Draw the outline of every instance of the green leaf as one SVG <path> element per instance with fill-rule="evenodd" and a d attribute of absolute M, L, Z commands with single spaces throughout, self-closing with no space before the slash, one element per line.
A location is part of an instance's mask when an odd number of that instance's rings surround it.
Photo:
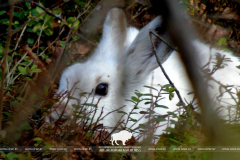
<path fill-rule="evenodd" d="M 27 40 L 28 44 L 33 44 L 34 42 L 34 38 L 28 38 Z"/>
<path fill-rule="evenodd" d="M 170 92 L 169 95 L 169 100 L 172 100 L 173 96 L 174 98 L 174 93 Z"/>
<path fill-rule="evenodd" d="M 74 104 L 72 104 L 72 108 L 73 107 L 77 109 L 80 108 L 80 105 Z M 76 113 L 78 113 L 77 110 Z"/>
<path fill-rule="evenodd" d="M 31 140 L 35 141 L 43 141 L 43 139 L 39 137 L 36 137 Z"/>
<path fill-rule="evenodd" d="M 150 101 L 144 103 L 145 105 L 150 104 L 153 102 L 148 102 Z"/>
<path fill-rule="evenodd" d="M 150 115 L 148 115 L 144 117 L 145 119 L 150 118 Z"/>
<path fill-rule="evenodd" d="M 155 111 L 151 110 L 150 109 L 149 114 L 152 114 L 157 113 Z"/>
<path fill-rule="evenodd" d="M 170 115 L 174 116 L 172 117 L 177 117 L 177 115 L 173 112 L 168 111 L 167 113 Z"/>
<path fill-rule="evenodd" d="M 23 75 L 26 75 L 27 73 L 26 69 L 20 66 L 18 66 L 18 68 L 19 72 Z"/>
<path fill-rule="evenodd" d="M 12 115 L 8 112 L 4 111 L 3 113 L 8 116 Z"/>
<path fill-rule="evenodd" d="M 19 28 L 19 22 L 18 21 L 14 21 L 13 25 L 15 28 Z"/>
<path fill-rule="evenodd" d="M 163 89 L 163 91 L 170 92 L 172 92 L 176 90 L 175 88 L 165 88 L 167 89 Z"/>
<path fill-rule="evenodd" d="M 20 15 L 18 16 L 20 20 L 23 20 L 26 15 L 27 17 L 28 13 L 22 11 L 18 14 Z"/>
<path fill-rule="evenodd" d="M 52 11 L 54 12 L 52 13 L 59 15 L 57 14 L 61 14 L 61 10 L 57 9 Z"/>
<path fill-rule="evenodd" d="M 125 101 L 128 101 L 133 103 L 135 104 L 137 103 L 131 100 L 125 99 Z"/>
<path fill-rule="evenodd" d="M 31 15 L 33 16 L 37 16 L 43 12 L 43 10 L 39 7 L 37 7 L 31 10 Z"/>
<path fill-rule="evenodd" d="M 74 17 L 68 17 L 66 22 L 72 24 L 76 18 Z"/>
<path fill-rule="evenodd" d="M 116 113 L 120 113 L 127 114 L 127 113 L 123 111 L 119 111 Z"/>
<path fill-rule="evenodd" d="M 142 96 L 153 96 L 153 94 L 142 94 Z"/>
<path fill-rule="evenodd" d="M 159 105 L 156 103 L 155 102 L 155 107 L 163 108 L 168 109 L 168 107 L 163 105 Z"/>
<path fill-rule="evenodd" d="M 141 111 L 138 113 L 143 114 L 147 114 L 149 113 L 145 111 Z"/>
<path fill-rule="evenodd" d="M 21 10 L 23 10 L 23 8 L 18 6 L 15 6 L 13 7 Z"/>
<path fill-rule="evenodd" d="M 137 97 L 141 97 L 143 95 L 138 91 L 137 90 L 133 93 L 135 93 Z"/>
<path fill-rule="evenodd" d="M 47 97 L 48 93 L 48 87 L 46 86 L 44 86 L 44 93 Z"/>
<path fill-rule="evenodd" d="M 137 97 L 133 96 L 132 95 L 131 99 L 136 102 L 140 102 L 141 100 L 140 101 Z"/>
<path fill-rule="evenodd" d="M 140 109 L 136 106 L 134 106 L 134 109 Z"/>
<path fill-rule="evenodd" d="M 33 73 L 37 73 L 41 72 L 41 69 L 33 69 L 32 71 Z"/>
<path fill-rule="evenodd" d="M 0 45 L 0 58 L 2 58 L 4 49 L 1 43 Z"/>
<path fill-rule="evenodd" d="M 10 19 L 0 19 L 0 23 L 8 24 L 9 20 Z"/>
<path fill-rule="evenodd" d="M 235 67 L 239 69 L 240 69 L 240 65 L 238 66 Z"/>
<path fill-rule="evenodd" d="M 52 153 L 47 152 L 43 152 L 42 155 L 50 155 Z"/>
<path fill-rule="evenodd" d="M 28 124 L 30 123 L 25 122 L 21 124 L 19 128 L 22 130 L 29 130 L 33 128 Z"/>
<path fill-rule="evenodd" d="M 25 68 L 29 69 L 28 63 L 27 62 L 24 62 L 20 63 L 20 65 L 25 66 Z M 28 61 L 28 58 L 26 56 L 24 60 L 27 61 Z"/>
<path fill-rule="evenodd" d="M 145 86 L 147 85 L 143 86 L 143 87 L 152 89 L 158 91 L 156 88 L 149 86 Z"/>
<path fill-rule="evenodd" d="M 158 117 L 160 118 L 155 118 L 155 121 L 158 123 L 163 121 L 167 121 L 165 120 L 167 119 L 163 118 Z"/>
<path fill-rule="evenodd" d="M 5 156 L 7 155 L 2 151 L 0 151 L 1 154 Z"/>
<path fill-rule="evenodd" d="M 54 145 L 49 142 L 45 141 L 44 144 L 43 148 L 46 149 L 49 147 L 54 147 Z"/>
<path fill-rule="evenodd" d="M 180 124 L 176 121 L 171 119 L 170 122 L 172 124 Z"/>
<path fill-rule="evenodd" d="M 220 46 L 225 45 L 227 45 L 227 38 L 223 37 L 219 39 L 215 44 Z"/>
<path fill-rule="evenodd" d="M 24 101 L 24 98 L 20 97 L 15 98 L 20 101 Z"/>
<path fill-rule="evenodd" d="M 147 129 L 149 127 L 145 124 L 139 124 L 139 128 Z"/>
<path fill-rule="evenodd" d="M 186 119 L 188 117 L 185 115 L 179 115 L 180 118 Z"/>
<path fill-rule="evenodd" d="M 29 27 L 33 27 L 32 26 L 37 24 L 37 22 L 35 21 L 31 21 L 33 22 L 29 22 L 28 25 Z"/>
<path fill-rule="evenodd" d="M 31 68 L 31 70 L 38 68 L 37 67 L 37 65 L 33 65 Z"/>
<path fill-rule="evenodd" d="M 45 11 L 41 8 L 39 7 L 36 7 L 36 11 L 40 14 L 43 12 Z"/>
<path fill-rule="evenodd" d="M 32 79 L 28 77 L 24 77 L 24 79 L 22 80 L 28 81 Z"/>
<path fill-rule="evenodd" d="M 14 24 L 19 24 L 19 22 L 18 21 L 14 21 Z"/>
<path fill-rule="evenodd" d="M 182 143 L 174 139 L 170 138 L 168 139 L 170 140 L 181 145 L 182 145 Z"/>
<path fill-rule="evenodd" d="M 15 12 L 13 13 L 14 15 L 14 17 L 16 17 L 20 19 L 21 20 L 23 20 L 25 16 L 26 13 L 23 11 L 19 12 Z"/>
<path fill-rule="evenodd" d="M 90 103 L 86 103 L 83 105 L 90 106 L 96 107 L 95 106 L 97 105 Z"/>
<path fill-rule="evenodd" d="M 19 102 L 15 101 L 11 102 L 10 101 L 10 106 L 19 106 L 21 104 Z"/>
<path fill-rule="evenodd" d="M 167 84 L 162 87 L 163 88 L 173 87 L 172 86 L 171 84 Z"/>
<path fill-rule="evenodd" d="M 12 91 L 12 89 L 8 86 L 7 85 L 7 90 L 10 91 Z"/>
<path fill-rule="evenodd" d="M 86 133 L 86 137 L 90 137 L 94 136 L 94 133 Z"/>
<path fill-rule="evenodd" d="M 72 96 L 69 96 L 69 99 L 77 100 L 79 99 Z"/>
<path fill-rule="evenodd" d="M 66 42 L 65 41 L 61 41 L 60 44 L 61 47 L 65 47 L 64 46 Z"/>
<path fill-rule="evenodd" d="M 151 101 L 153 99 L 148 98 L 144 98 L 141 100 L 149 101 L 150 100 Z"/>
<path fill-rule="evenodd" d="M 50 28 L 46 28 L 45 30 L 44 28 L 44 32 L 47 36 L 51 36 L 53 34 L 53 30 Z"/>
<path fill-rule="evenodd" d="M 44 59 L 46 59 L 50 56 L 48 56 L 44 54 L 40 56 Z"/>
<path fill-rule="evenodd" d="M 79 0 L 80 1 L 76 1 L 77 5 L 78 5 L 82 8 L 84 8 L 86 4 L 86 2 Z"/>
<path fill-rule="evenodd" d="M 139 114 L 136 112 L 131 112 L 133 113 L 129 113 L 132 114 Z"/>
<path fill-rule="evenodd" d="M 5 13 L 7 12 L 4 10 L 2 11 L 0 11 L 0 15 L 4 14 Z"/>
<path fill-rule="evenodd" d="M 188 138 L 190 143 L 193 144 L 194 144 L 198 143 L 198 139 L 192 136 L 189 136 Z"/>
<path fill-rule="evenodd" d="M 40 34 L 41 28 L 42 30 L 42 25 L 39 23 L 35 25 L 32 30 L 33 30 L 33 32 Z"/>
<path fill-rule="evenodd" d="M 29 8 L 27 9 L 31 9 L 31 6 L 29 2 L 25 2 L 25 5 Z"/>
<path fill-rule="evenodd" d="M 74 24 L 74 29 L 77 29 L 78 25 L 79 27 L 80 21 L 78 20 L 74 23 L 75 19 L 77 18 L 75 17 L 70 17 L 67 19 L 67 23 L 69 23 L 69 26 L 72 26 L 73 22 Z"/>
<path fill-rule="evenodd" d="M 130 121 L 137 122 L 137 120 L 130 117 Z"/>
<path fill-rule="evenodd" d="M 12 98 L 15 99 L 15 97 L 13 95 L 8 94 L 6 95 Z"/>

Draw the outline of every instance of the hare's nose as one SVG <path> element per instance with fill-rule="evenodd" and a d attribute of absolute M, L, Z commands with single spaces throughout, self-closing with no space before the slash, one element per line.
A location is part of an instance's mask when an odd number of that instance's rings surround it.
<path fill-rule="evenodd" d="M 95 90 L 95 94 L 103 96 L 106 96 L 108 92 L 108 84 L 106 83 L 102 83 L 98 85 Z"/>

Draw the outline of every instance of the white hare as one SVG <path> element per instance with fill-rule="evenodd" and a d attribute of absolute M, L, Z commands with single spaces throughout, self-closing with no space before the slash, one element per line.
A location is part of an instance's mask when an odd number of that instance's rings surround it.
<path fill-rule="evenodd" d="M 168 36 L 161 24 L 161 18 L 157 17 L 151 22 L 139 31 L 132 27 L 127 27 L 125 13 L 120 9 L 115 8 L 110 10 L 104 23 L 102 37 L 98 47 L 88 60 L 83 63 L 78 63 L 67 68 L 63 73 L 60 82 L 58 93 L 71 92 L 71 96 L 80 99 L 81 103 L 86 101 L 86 97 L 79 95 L 83 92 L 93 92 L 87 102 L 88 103 L 98 104 L 95 121 L 101 113 L 102 107 L 104 107 L 102 117 L 112 111 L 124 106 L 121 110 L 124 110 L 128 114 L 134 107 L 133 103 L 127 101 L 124 99 L 131 99 L 131 96 L 134 96 L 134 91 L 138 90 L 144 93 L 149 93 L 149 89 L 142 86 L 147 85 L 149 86 L 153 84 L 155 88 L 161 88 L 156 84 L 164 85 L 169 83 L 164 76 L 158 67 L 149 35 L 149 30 L 156 30 L 165 40 L 170 41 Z M 193 91 L 182 64 L 177 53 L 172 51 L 165 43 L 153 38 L 157 46 L 157 54 L 167 73 L 184 99 L 190 100 L 188 93 Z M 223 84 L 236 85 L 240 84 L 239 77 L 239 70 L 235 67 L 239 64 L 237 58 L 230 53 L 212 49 L 207 45 L 195 40 L 193 43 L 199 52 L 201 65 L 204 66 L 209 60 L 211 54 L 213 58 L 216 53 L 223 55 L 227 58 L 231 58 L 232 62 L 223 62 L 228 64 L 224 69 L 220 69 L 212 76 Z M 52 119 L 58 119 L 66 104 L 65 115 L 70 116 L 74 110 L 72 106 L 79 101 L 75 99 L 62 98 L 58 104 L 56 111 L 51 114 Z M 175 96 L 171 102 L 167 97 L 158 102 L 161 105 L 169 106 L 169 110 L 165 109 L 154 109 L 158 114 L 166 114 L 167 111 L 173 111 L 177 109 L 176 103 L 180 100 Z M 121 118 L 122 114 L 114 112 L 105 117 L 101 122 L 105 126 L 114 127 L 119 119 Z M 219 94 L 219 84 L 215 83 L 211 80 L 209 89 L 214 97 L 217 94 Z M 141 111 L 151 106 L 140 103 L 137 112 Z M 130 117 L 134 119 L 139 119 L 143 114 L 132 114 Z M 207 66 L 211 69 L 215 65 L 211 63 Z M 127 127 L 131 127 L 134 122 L 129 122 Z M 128 115 L 123 116 L 125 124 Z M 146 121 L 143 117 L 138 123 Z M 153 89 L 153 94 L 158 94 Z M 231 98 L 228 94 L 225 98 Z M 229 103 L 233 103 L 232 99 Z M 138 125 L 133 126 L 137 127 Z"/>

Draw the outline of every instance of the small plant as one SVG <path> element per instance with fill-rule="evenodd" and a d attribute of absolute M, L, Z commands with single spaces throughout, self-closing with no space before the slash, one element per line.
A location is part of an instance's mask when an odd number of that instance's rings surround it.
<path fill-rule="evenodd" d="M 101 123 L 105 116 L 97 115 L 97 111 L 103 113 L 104 107 L 99 105 L 100 99 L 95 103 L 91 103 L 91 93 L 83 93 L 77 97 L 71 96 L 74 91 L 61 95 L 56 95 L 58 84 L 58 74 L 67 65 L 74 63 L 79 57 L 84 61 L 98 41 L 100 34 L 94 39 L 86 38 L 89 33 L 82 31 L 81 27 L 91 18 L 92 11 L 97 10 L 100 14 L 99 10 L 100 1 L 82 1 L 78 0 L 50 1 L 43 0 L 37 1 L 28 1 L 23 1 L 4 3 L 0 4 L 0 57 L 1 61 L 0 70 L 1 91 L 3 96 L 0 97 L 2 104 L 0 135 L 0 146 L 5 147 L 9 146 L 16 147 L 23 146 L 47 149 L 57 147 L 62 148 L 72 146 L 111 146 L 110 137 L 117 127 L 131 131 L 135 137 L 128 141 L 126 145 L 148 145 L 156 148 L 167 147 L 165 152 L 154 151 L 154 159 L 197 159 L 202 160 L 211 159 L 209 153 L 197 151 L 194 147 L 207 145 L 207 139 L 201 124 L 201 116 L 195 96 L 189 101 L 179 100 L 178 109 L 161 114 L 158 109 L 165 111 L 173 106 L 164 106 L 161 102 L 164 98 L 172 100 L 178 96 L 177 89 L 171 84 L 156 87 L 148 86 L 143 87 L 158 93 L 156 97 L 152 92 L 142 93 L 137 90 L 127 100 L 132 108 L 128 114 L 121 107 L 113 112 L 127 117 L 126 121 L 119 121 L 115 127 L 111 128 L 111 132 Z M 179 2 L 185 6 L 184 12 L 189 13 L 195 19 L 193 23 L 200 24 L 207 22 L 206 26 L 215 32 L 209 32 L 205 38 L 213 40 L 215 45 L 233 49 L 239 51 L 238 11 L 239 5 L 231 1 L 200 1 L 180 0 Z M 239 134 L 239 115 L 240 96 L 239 87 L 234 87 L 230 84 L 222 84 L 212 77 L 213 75 L 224 69 L 232 60 L 218 53 L 214 53 L 207 64 L 202 67 L 207 83 L 213 81 L 219 85 L 219 93 L 213 100 L 219 103 L 225 101 L 222 96 L 227 95 L 236 104 L 225 107 L 219 106 L 218 111 L 228 111 L 227 118 L 224 118 L 224 124 Z M 42 159 L 46 158 L 57 159 L 75 159 L 86 158 L 105 159 L 108 154 L 99 152 L 90 152 L 86 151 L 62 153 L 45 151 L 33 152 L 22 151 L 14 152 L 0 151 L 0 159 Z M 137 1 L 132 4 L 126 4 L 126 8 L 131 14 L 130 23 L 136 23 L 138 28 L 143 27 L 152 15 L 156 14 L 151 10 L 149 1 Z M 120 159 L 151 159 L 151 155 L 143 157 L 143 153 L 120 152 L 116 157 Z M 77 100 L 76 104 L 70 104 L 74 109 L 71 116 L 64 114 L 68 103 L 60 103 L 66 99 Z M 58 120 L 46 122 L 47 117 L 58 110 Z M 156 129 L 165 126 L 164 133 L 158 134 Z M 194 148 L 189 151 L 179 151 L 183 148 Z M 151 106 L 144 110 L 140 105 L 146 105 Z M 83 41 L 91 47 L 78 44 Z M 212 24 L 219 25 L 215 31 Z M 140 119 L 133 117 L 137 115 L 142 115 Z M 60 64 L 56 68 L 54 64 Z M 96 30 L 101 29 L 99 25 Z M 240 69 L 240 65 L 235 67 Z"/>

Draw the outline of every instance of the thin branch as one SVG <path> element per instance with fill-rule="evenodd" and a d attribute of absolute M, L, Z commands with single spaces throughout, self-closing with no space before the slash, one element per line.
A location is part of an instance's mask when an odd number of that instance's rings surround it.
<path fill-rule="evenodd" d="M 22 25 L 19 27 L 17 27 L 19 28 L 10 32 L 12 32 L 11 35 L 13 35 L 20 31 L 21 29 L 22 31 L 22 27 L 23 28 L 31 22 L 40 17 L 40 16 L 44 16 L 42 15 L 46 14 L 46 11 L 43 12 L 38 15 L 34 17 L 30 20 L 26 22 Z M 57 6 L 53 6 L 49 8 L 49 10 L 52 9 L 53 9 L 53 10 L 58 8 L 64 4 L 69 2 L 70 1 L 72 0 L 68 0 L 66 1 L 65 1 Z M 8 34 L 8 32 L 1 34 L 0 37 L 6 34 Z"/>
<path fill-rule="evenodd" d="M 43 6 L 39 4 L 38 3 L 31 0 L 27 0 L 29 3 L 33 3 L 34 4 L 45 11 L 46 13 L 60 20 L 64 23 L 66 23 L 66 21 L 59 16 L 53 13 L 50 9 L 46 8 Z"/>
<path fill-rule="evenodd" d="M 72 33 L 74 29 L 74 26 L 77 21 L 82 15 L 86 13 L 86 12 L 90 6 L 90 4 L 89 2 L 87 6 L 86 5 L 87 9 L 86 9 L 80 14 L 79 14 L 73 23 L 71 27 L 66 40 L 63 48 L 57 59 L 56 63 L 54 64 L 56 64 L 52 73 L 52 76 L 50 76 L 54 78 L 52 78 L 53 80 L 54 83 L 57 74 L 55 73 L 58 73 L 59 69 L 58 65 L 59 65 L 62 58 L 62 56 L 66 49 L 68 43 L 72 37 L 73 35 Z"/>
<path fill-rule="evenodd" d="M 1 65 L 2 72 L 1 76 L 1 80 L 0 97 L 0 132 L 2 129 L 2 118 L 3 114 L 2 113 L 3 109 L 4 93 L 4 88 L 5 76 L 5 72 L 7 61 L 8 52 L 10 45 L 11 37 L 11 33 L 13 17 L 14 6 L 15 5 L 11 4 L 9 14 L 10 19 L 9 20 L 8 31 L 8 35 L 7 39 L 6 48 L 4 53 L 4 57 L 3 62 Z M 11 0 L 8 1 L 11 2 Z"/>
<path fill-rule="evenodd" d="M 13 59 L 13 58 L 15 55 L 15 51 L 16 51 L 18 46 L 25 31 L 27 27 L 27 25 L 25 25 L 17 41 L 17 44 L 15 46 L 14 51 L 12 55 L 11 59 L 8 66 L 9 66 L 8 69 L 8 73 L 9 75 L 9 70 L 11 66 Z M 29 18 L 28 22 L 30 20 Z M 9 79 L 8 82 L 9 84 Z"/>
<path fill-rule="evenodd" d="M 46 22 L 48 19 L 47 17 L 46 19 L 45 19 L 40 32 L 38 39 L 38 43 L 37 54 L 39 53 L 40 40 L 42 33 L 43 30 Z"/>
<path fill-rule="evenodd" d="M 117 109 L 107 113 L 104 117 L 102 117 L 99 121 L 103 120 L 104 118 L 110 114 L 123 108 L 127 106 L 125 105 Z"/>
<path fill-rule="evenodd" d="M 71 29 L 71 30 L 75 29 L 73 27 L 74 25 L 80 17 L 86 13 L 86 11 L 88 11 L 90 7 L 91 1 L 92 0 L 89 0 L 89 1 L 85 7 L 84 6 L 84 11 L 80 14 L 79 14 L 73 23 Z M 69 37 L 73 37 L 71 36 L 76 35 L 80 37 L 81 39 L 82 36 L 78 33 L 77 33 L 80 27 L 81 28 L 83 24 L 82 22 L 77 28 L 75 31 L 71 32 L 69 32 L 73 34 Z"/>
<path fill-rule="evenodd" d="M 48 47 L 47 47 L 38 55 L 41 56 L 47 51 L 45 50 L 49 50 L 47 49 L 52 45 L 58 40 L 59 40 L 59 38 L 65 29 L 63 27 L 59 34 L 57 38 L 50 44 L 49 43 Z"/>
<path fill-rule="evenodd" d="M 159 38 L 162 42 L 164 42 L 167 46 L 170 47 L 171 49 L 177 51 L 178 52 L 177 48 L 174 47 L 170 45 L 165 39 L 161 37 L 161 36 L 154 31 L 154 30 L 150 30 L 149 33 L 151 39 L 151 34 L 155 35 L 156 37 Z M 154 44 L 154 43 L 153 43 Z M 154 46 L 154 45 L 153 46 Z"/>
<path fill-rule="evenodd" d="M 138 106 L 139 102 L 137 102 L 132 109 L 128 115 L 127 120 L 125 124 L 125 128 L 127 125 L 127 124 L 129 121 L 131 114 L 135 109 L 136 106 Z M 139 98 L 139 97 L 138 96 L 138 98 Z"/>
<path fill-rule="evenodd" d="M 102 97 L 100 97 L 95 105 L 95 110 L 93 115 L 89 126 L 88 129 L 89 130 L 92 125 L 94 117 L 95 117 L 98 107 L 98 105 Z"/>
<path fill-rule="evenodd" d="M 175 91 L 179 99 L 180 104 L 179 102 L 178 105 L 179 106 L 185 106 L 185 105 L 184 101 L 183 101 L 179 91 L 178 90 L 175 86 L 174 84 L 169 77 L 166 72 L 159 60 L 158 56 L 157 55 L 157 51 L 152 38 L 152 34 L 153 34 L 158 38 L 161 40 L 168 46 L 172 49 L 175 50 L 175 48 L 174 48 L 170 45 L 163 39 L 157 34 L 153 31 L 151 30 L 150 29 L 149 34 L 151 41 L 154 51 L 154 54 L 156 58 L 158 64 L 162 71 L 164 75 L 168 81 L 175 89 Z"/>
<path fill-rule="evenodd" d="M 26 57 L 26 55 L 29 53 L 27 51 L 17 63 L 10 72 L 9 74 L 7 74 L 6 79 L 8 79 L 10 83 L 10 77 L 12 74 L 14 74 L 15 71 L 17 66 L 24 60 L 25 57 Z M 8 78 L 9 78 L 9 79 Z"/>

